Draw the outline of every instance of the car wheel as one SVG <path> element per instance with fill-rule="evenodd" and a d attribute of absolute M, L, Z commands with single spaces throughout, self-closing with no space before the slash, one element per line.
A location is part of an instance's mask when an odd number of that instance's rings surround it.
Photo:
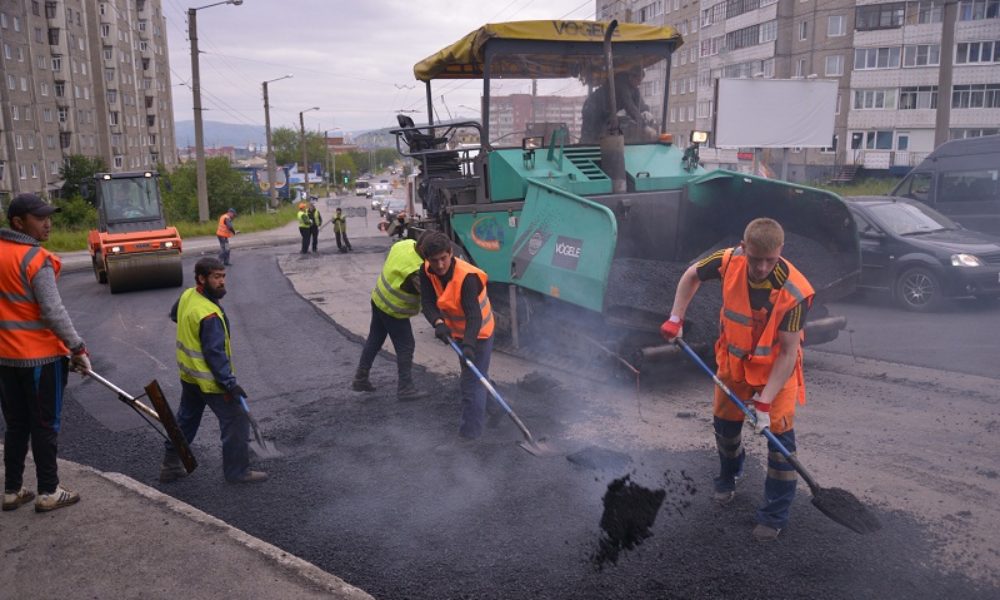
<path fill-rule="evenodd" d="M 911 267 L 902 272 L 896 281 L 895 290 L 895 298 L 900 306 L 908 310 L 919 312 L 929 312 L 939 307 L 943 299 L 943 295 L 938 276 L 928 269 L 923 267 Z"/>

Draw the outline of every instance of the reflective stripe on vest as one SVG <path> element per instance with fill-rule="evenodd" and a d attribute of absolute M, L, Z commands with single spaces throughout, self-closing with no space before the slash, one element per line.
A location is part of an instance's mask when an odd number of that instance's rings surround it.
<path fill-rule="evenodd" d="M 478 297 L 482 318 L 482 322 L 477 338 L 486 339 L 492 336 L 495 324 L 493 318 L 491 305 L 487 293 L 487 275 L 480 269 L 461 259 L 455 258 L 452 276 L 447 285 L 443 287 L 439 277 L 430 270 L 429 263 L 425 263 L 425 270 L 437 294 L 437 306 L 442 313 L 442 317 L 455 338 L 464 338 L 466 318 L 461 305 L 461 287 L 467 275 L 474 274 L 478 277 L 482 285 L 482 289 Z"/>
<path fill-rule="evenodd" d="M 200 336 L 200 324 L 205 317 L 214 314 L 222 321 L 225 337 L 225 350 L 227 358 L 231 358 L 230 334 L 220 307 L 206 298 L 194 288 L 189 288 L 182 294 L 178 304 L 177 319 L 176 357 L 181 380 L 196 384 L 202 392 L 220 394 L 226 392 L 216 380 L 204 357 Z M 235 370 L 230 361 L 230 368 Z"/>
<path fill-rule="evenodd" d="M 766 384 L 775 360 L 780 353 L 778 326 L 789 311 L 802 302 L 811 302 L 814 292 L 808 281 L 791 263 L 786 260 L 789 270 L 788 277 L 777 292 L 771 292 L 774 303 L 767 321 L 757 340 L 753 339 L 754 326 L 749 296 L 748 263 L 745 256 L 730 249 L 723 255 L 722 268 L 723 305 L 720 314 L 722 324 L 716 359 L 719 364 L 728 363 L 729 371 L 736 381 L 744 381 L 753 386 L 762 386 Z M 801 349 L 792 378 L 802 381 Z M 804 387 L 800 393 L 800 400 L 804 400 Z"/>
<path fill-rule="evenodd" d="M 23 360 L 46 358 L 69 355 L 69 349 L 42 320 L 41 308 L 35 299 L 31 283 L 38 272 L 48 264 L 58 278 L 62 265 L 58 257 L 39 246 L 14 242 L 0 239 L 0 358 Z"/>
<path fill-rule="evenodd" d="M 382 270 L 371 295 L 372 302 L 381 310 L 390 316 L 400 319 L 409 318 L 420 312 L 420 296 L 402 290 L 402 286 L 410 275 L 418 271 L 423 262 L 415 250 L 416 240 L 403 240 L 392 246 L 384 264 Z"/>
<path fill-rule="evenodd" d="M 218 225 L 216 235 L 219 237 L 223 237 L 228 238 L 233 236 L 233 232 L 227 226 L 225 222 L 228 217 L 228 212 L 220 216 L 218 221 Z"/>

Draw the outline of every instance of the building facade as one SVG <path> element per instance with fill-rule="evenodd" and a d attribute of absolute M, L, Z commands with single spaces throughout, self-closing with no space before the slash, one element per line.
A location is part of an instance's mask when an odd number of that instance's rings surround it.
<path fill-rule="evenodd" d="M 547 140 L 552 130 L 564 126 L 568 131 L 571 139 L 578 140 L 581 134 L 583 105 L 586 95 L 571 96 L 520 93 L 516 94 L 490 96 L 489 128 L 490 142 L 500 146 L 520 146 L 523 137 L 544 136 Z"/>
<path fill-rule="evenodd" d="M 115 172 L 152 169 L 160 162 L 169 168 L 176 163 L 166 25 L 159 0 L 0 0 L 0 45 L 3 51 L 0 73 L 0 194 L 8 196 L 23 192 L 50 194 L 61 188 L 60 170 L 67 156 L 78 154 L 100 158 Z"/>

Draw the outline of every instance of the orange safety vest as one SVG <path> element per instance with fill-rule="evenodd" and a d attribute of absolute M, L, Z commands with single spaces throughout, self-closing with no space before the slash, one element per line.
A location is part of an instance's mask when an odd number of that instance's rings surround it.
<path fill-rule="evenodd" d="M 218 226 L 216 234 L 219 237 L 223 237 L 228 238 L 233 237 L 233 232 L 226 225 L 225 221 L 228 216 L 228 212 L 220 216 L 218 223 Z"/>
<path fill-rule="evenodd" d="M 487 293 L 487 275 L 483 271 L 463 260 L 456 258 L 452 277 L 446 286 L 443 286 L 439 277 L 430 270 L 428 261 L 424 267 L 437 295 L 437 306 L 440 310 L 444 321 L 456 339 L 464 339 L 466 317 L 461 304 L 461 287 L 467 275 L 471 273 L 477 275 L 483 286 L 478 298 L 480 308 L 482 312 L 482 323 L 477 338 L 486 339 L 492 336 L 495 324 L 490 302 Z"/>
<path fill-rule="evenodd" d="M 766 385 L 776 357 L 780 351 L 778 328 L 786 313 L 802 302 L 810 306 L 815 292 L 807 279 L 789 262 L 785 260 L 789 268 L 788 277 L 779 289 L 771 291 L 770 300 L 773 305 L 769 318 L 764 321 L 751 308 L 749 295 L 748 262 L 741 250 L 729 249 L 724 253 L 721 266 L 723 303 L 720 315 L 720 336 L 716 346 L 716 356 L 717 364 L 727 363 L 733 380 L 757 387 Z M 797 383 L 799 387 L 799 402 L 805 404 L 805 391 L 802 364 L 802 353 L 800 346 L 794 371 L 788 383 Z"/>
<path fill-rule="evenodd" d="M 51 264 L 57 278 L 61 268 L 60 258 L 39 246 L 17 243 L 0 239 L 0 358 L 23 360 L 65 356 L 71 352 L 43 321 L 41 317 L 41 308 L 34 297 L 31 282 L 39 270 L 47 264 Z"/>

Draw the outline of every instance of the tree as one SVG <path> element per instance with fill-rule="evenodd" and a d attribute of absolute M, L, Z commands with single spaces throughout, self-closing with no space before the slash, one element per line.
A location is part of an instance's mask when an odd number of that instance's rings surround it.
<path fill-rule="evenodd" d="M 95 174 L 108 171 L 108 167 L 101 157 L 91 157 L 83 155 L 75 154 L 68 157 L 60 171 L 60 175 L 64 182 L 60 194 L 64 198 L 71 198 L 75 196 L 82 196 L 81 185 L 86 184 L 89 193 L 83 198 L 94 207 L 96 200 L 96 194 L 95 187 L 92 183 Z"/>
<path fill-rule="evenodd" d="M 275 161 L 276 165 L 299 164 L 302 159 L 301 135 L 300 131 L 285 127 L 279 127 L 272 131 L 272 144 L 274 148 Z M 321 162 L 325 164 L 327 148 L 323 134 L 312 131 L 306 131 L 306 137 L 309 163 Z"/>
<path fill-rule="evenodd" d="M 206 174 L 210 215 L 219 216 L 229 208 L 233 208 L 240 212 L 248 212 L 253 201 L 260 198 L 260 191 L 239 171 L 233 168 L 226 157 L 212 157 L 206 159 Z M 164 200 L 164 207 L 168 217 L 172 221 L 183 220 L 198 221 L 196 169 L 195 161 L 190 161 L 181 165 L 172 172 L 161 179 L 161 195 Z"/>

